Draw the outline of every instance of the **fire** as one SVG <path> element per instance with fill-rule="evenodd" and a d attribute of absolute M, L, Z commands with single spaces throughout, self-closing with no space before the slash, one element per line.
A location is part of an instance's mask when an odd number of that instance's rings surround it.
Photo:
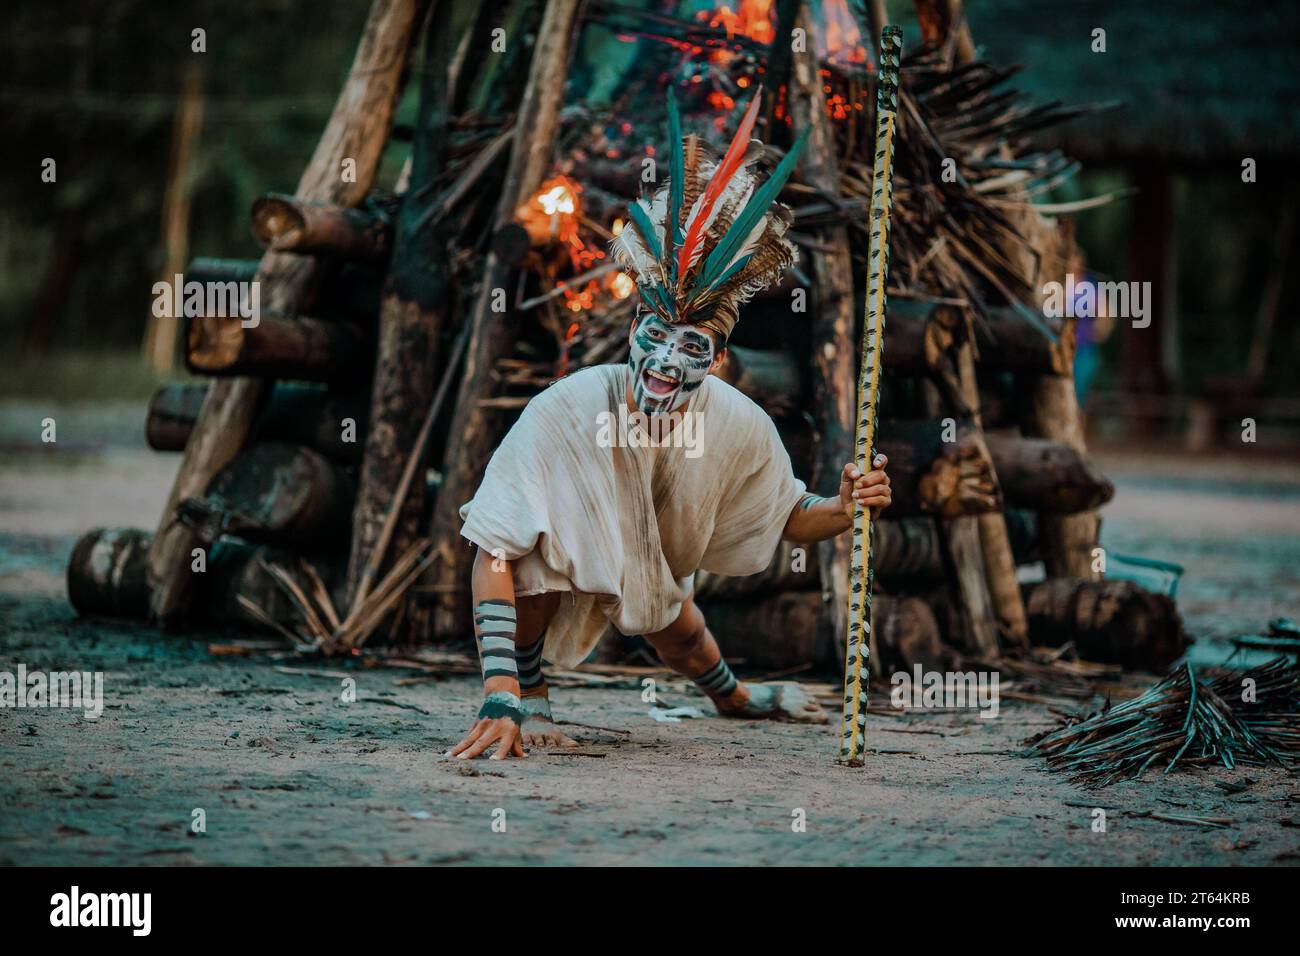
<path fill-rule="evenodd" d="M 712 11 L 700 11 L 696 18 L 707 23 L 710 27 L 723 29 L 729 38 L 742 35 L 761 43 L 770 44 L 775 36 L 774 0 L 741 0 L 736 10 L 725 4 Z"/>
<path fill-rule="evenodd" d="M 576 209 L 576 195 L 566 182 L 562 182 L 539 194 L 537 201 L 548 216 L 554 216 L 574 213 Z"/>
<path fill-rule="evenodd" d="M 818 33 L 818 55 L 820 60 L 840 66 L 864 65 L 869 63 L 866 50 L 862 43 L 862 37 L 857 20 L 848 8 L 846 0 L 822 0 L 821 6 L 823 15 L 824 29 Z"/>
<path fill-rule="evenodd" d="M 528 233 L 532 246 L 540 248 L 556 242 L 571 246 L 582 246 L 578 235 L 581 212 L 581 186 L 566 176 L 556 176 L 544 182 L 535 194 L 516 210 L 516 219 Z"/>

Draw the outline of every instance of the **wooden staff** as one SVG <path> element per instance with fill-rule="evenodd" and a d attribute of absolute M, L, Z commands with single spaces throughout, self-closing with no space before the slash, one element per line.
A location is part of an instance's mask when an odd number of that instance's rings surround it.
<path fill-rule="evenodd" d="M 882 31 L 880 43 L 876 142 L 867 265 L 867 289 L 858 391 L 859 409 L 856 430 L 856 466 L 864 474 L 870 470 L 875 456 L 878 399 L 884 338 L 889 233 L 892 191 L 893 144 L 896 120 L 898 75 L 901 50 L 901 28 L 889 25 Z M 846 649 L 845 680 L 840 762 L 854 766 L 861 765 L 865 746 L 867 694 L 866 666 L 870 647 L 872 570 L 871 560 L 872 514 L 868 509 L 858 507 L 854 514 L 849 585 L 849 629 Z"/>

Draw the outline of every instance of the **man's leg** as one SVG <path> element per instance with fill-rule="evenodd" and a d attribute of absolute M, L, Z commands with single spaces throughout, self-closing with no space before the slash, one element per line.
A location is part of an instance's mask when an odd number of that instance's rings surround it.
<path fill-rule="evenodd" d="M 665 664 L 676 672 L 688 677 L 713 701 L 722 715 L 738 717 L 770 717 L 823 724 L 828 719 L 817 703 L 796 684 L 746 684 L 737 680 L 723 658 L 715 639 L 708 629 L 702 613 L 692 599 L 686 600 L 676 621 L 663 631 L 645 635 Z"/>
<path fill-rule="evenodd" d="M 541 672 L 542 655 L 546 630 L 560 604 L 561 592 L 545 592 L 517 599 L 516 659 L 518 668 L 522 707 L 525 717 L 522 728 L 523 745 L 528 746 L 578 746 L 577 742 L 570 738 L 554 723 L 549 698 L 549 688 Z"/>

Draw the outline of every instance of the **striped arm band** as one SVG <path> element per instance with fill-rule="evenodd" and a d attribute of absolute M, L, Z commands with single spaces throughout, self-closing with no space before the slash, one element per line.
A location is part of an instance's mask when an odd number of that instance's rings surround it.
<path fill-rule="evenodd" d="M 509 602 L 501 600 L 485 600 L 476 605 L 474 613 L 474 624 L 479 643 L 480 656 L 484 678 L 499 677 L 518 678 L 515 641 L 516 619 L 514 606 Z"/>
<path fill-rule="evenodd" d="M 712 696 L 725 697 L 731 694 L 737 687 L 738 681 L 724 659 L 720 658 L 719 662 L 702 675 L 693 679 L 694 683 L 708 694 Z"/>
<path fill-rule="evenodd" d="M 541 672 L 542 656 L 545 638 L 544 632 L 534 644 L 518 649 L 516 658 L 518 669 L 520 686 L 523 691 L 541 686 L 545 682 Z"/>

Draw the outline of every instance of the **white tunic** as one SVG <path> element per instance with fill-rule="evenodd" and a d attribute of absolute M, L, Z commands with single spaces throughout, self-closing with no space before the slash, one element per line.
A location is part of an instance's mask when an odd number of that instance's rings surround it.
<path fill-rule="evenodd" d="M 677 618 L 699 569 L 731 577 L 754 574 L 768 567 L 787 519 L 805 491 L 769 416 L 735 388 L 710 374 L 688 403 L 694 430 L 654 447 L 630 447 L 617 423 L 625 401 L 627 365 L 603 365 L 581 370 L 554 384 L 531 400 L 493 455 L 474 498 L 460 509 L 463 536 L 495 556 L 513 560 L 516 596 L 553 591 L 570 592 L 546 631 L 545 658 L 568 667 L 587 657 L 610 623 L 626 635 L 661 631 Z M 686 437 L 694 438 L 694 451 L 681 445 Z"/>

